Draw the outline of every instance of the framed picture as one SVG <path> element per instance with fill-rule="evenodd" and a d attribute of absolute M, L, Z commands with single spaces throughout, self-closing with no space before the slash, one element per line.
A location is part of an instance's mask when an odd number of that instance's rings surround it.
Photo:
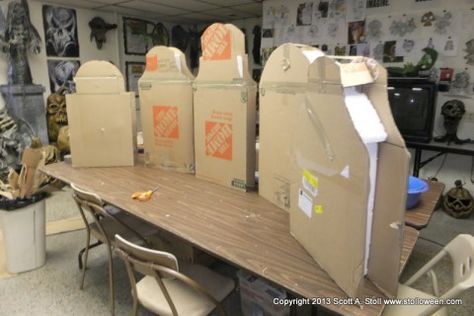
<path fill-rule="evenodd" d="M 50 82 L 50 89 L 51 93 L 57 92 L 59 89 L 64 88 L 71 92 L 75 92 L 75 87 L 73 79 L 77 71 L 80 66 L 80 60 L 58 60 L 54 59 L 47 61 L 48 66 L 48 70 Z"/>
<path fill-rule="evenodd" d="M 135 96 L 138 97 L 138 81 L 142 75 L 145 70 L 145 66 L 146 66 L 145 62 L 131 62 L 127 61 L 126 64 L 126 77 L 127 91 L 133 91 L 135 92 Z"/>
<path fill-rule="evenodd" d="M 48 57 L 79 57 L 79 45 L 77 29 L 77 21 L 75 9 L 47 5 L 43 5 L 42 9 L 43 15 L 43 22 L 45 35 L 46 53 Z"/>
<path fill-rule="evenodd" d="M 134 55 L 145 55 L 148 49 L 148 40 L 146 36 L 148 32 L 147 28 L 150 22 L 144 20 L 132 18 L 123 17 L 124 42 L 125 48 L 125 54 Z"/>

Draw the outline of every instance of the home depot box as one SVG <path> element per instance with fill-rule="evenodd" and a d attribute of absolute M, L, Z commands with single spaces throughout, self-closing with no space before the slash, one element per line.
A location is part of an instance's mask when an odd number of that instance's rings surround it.
<path fill-rule="evenodd" d="M 244 35 L 235 25 L 215 23 L 207 28 L 201 37 L 202 51 L 199 73 L 194 83 L 194 117 L 196 176 L 221 184 L 244 190 L 254 186 L 255 182 L 255 132 L 256 110 L 256 84 L 251 78 L 248 71 L 248 59 L 245 53 Z"/>
<path fill-rule="evenodd" d="M 139 81 L 139 91 L 141 110 L 141 119 L 143 132 L 145 159 L 145 164 L 152 167 L 156 166 L 167 169 L 190 173 L 194 173 L 193 99 L 192 82 L 194 78 L 187 67 L 184 54 L 178 48 L 158 46 L 151 49 L 146 55 L 146 69 Z"/>
<path fill-rule="evenodd" d="M 372 60 L 359 58 L 337 60 L 309 47 L 286 43 L 273 52 L 263 71 L 260 89 L 260 135 L 259 188 L 262 196 L 290 212 L 290 229 L 292 234 L 318 263 L 350 297 L 358 296 L 365 275 L 388 296 L 396 296 L 402 242 L 409 155 L 393 120 L 387 98 L 385 69 Z M 365 140 L 357 128 L 361 125 L 354 116 L 358 109 L 353 101 L 352 96 L 359 98 L 372 106 L 373 114 L 384 129 L 384 137 L 375 142 L 376 146 Z M 367 104 L 361 103 L 360 110 Z"/>
<path fill-rule="evenodd" d="M 74 79 L 76 86 L 76 94 L 66 95 L 68 120 L 69 124 L 71 155 L 73 167 L 96 167 L 119 166 L 130 166 L 134 164 L 134 156 L 136 144 L 136 122 L 134 93 L 125 92 L 123 76 L 115 66 L 106 61 L 88 61 L 80 67 Z"/>
<path fill-rule="evenodd" d="M 239 279 L 239 283 L 241 303 L 241 311 L 243 316 L 252 316 L 256 315 L 263 316 L 286 316 L 290 315 L 290 307 L 282 304 L 276 304 L 275 301 L 283 300 L 287 298 L 287 294 L 284 290 L 274 287 L 262 279 L 248 273 L 240 269 L 237 274 Z"/>

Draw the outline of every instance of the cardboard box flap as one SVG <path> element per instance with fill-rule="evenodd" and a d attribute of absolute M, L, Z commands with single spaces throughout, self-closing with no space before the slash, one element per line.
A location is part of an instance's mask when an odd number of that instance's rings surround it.
<path fill-rule="evenodd" d="M 388 136 L 386 141 L 379 145 L 379 154 L 376 192 L 375 196 L 374 213 L 371 244 L 371 254 L 369 258 L 369 269 L 368 276 L 378 288 L 388 296 L 395 297 L 397 293 L 400 265 L 399 259 L 402 251 L 404 217 L 406 209 L 406 200 L 410 155 L 406 148 L 405 143 L 398 130 L 393 119 L 387 95 L 387 74 L 385 69 L 375 61 L 370 59 L 365 59 L 376 79 L 374 84 L 364 88 L 365 93 L 371 101 L 383 124 Z M 390 255 L 387 255 L 387 249 L 390 249 Z"/>
<path fill-rule="evenodd" d="M 76 83 L 76 93 L 81 94 L 83 93 L 88 94 L 117 94 L 125 91 L 124 79 L 119 69 L 111 63 L 107 61 L 101 61 L 93 60 L 85 63 L 79 68 L 73 81 Z"/>
<path fill-rule="evenodd" d="M 200 58 L 200 64 L 199 73 L 196 79 L 197 82 L 202 81 L 232 81 L 237 79 L 244 80 L 252 80 L 249 74 L 248 57 L 245 51 L 245 37 L 242 31 L 232 24 L 228 24 L 214 23 L 206 29 L 201 37 L 202 55 Z"/>
<path fill-rule="evenodd" d="M 298 126 L 292 126 L 294 159 L 301 173 L 299 179 L 290 179 L 299 190 L 295 208 L 290 213 L 291 232 L 295 237 L 337 284 L 351 297 L 357 297 L 359 287 L 364 278 L 364 268 L 367 210 L 367 201 L 369 189 L 369 160 L 367 151 L 354 126 L 344 102 L 344 96 L 337 92 L 338 88 L 334 85 L 328 93 L 322 95 L 316 91 L 307 93 L 307 103 L 296 108 Z M 338 123 L 334 124 L 336 117 Z"/>
<path fill-rule="evenodd" d="M 156 46 L 149 50 L 146 56 L 146 67 L 145 71 L 139 81 L 148 80 L 193 80 L 194 78 L 187 65 L 184 53 L 177 48 L 164 46 Z"/>
<path fill-rule="evenodd" d="M 291 84 L 300 82 L 303 83 L 308 83 L 308 69 L 310 64 L 318 57 L 324 55 L 320 50 L 310 46 L 288 43 L 280 46 L 273 52 L 267 61 L 261 77 L 261 87 L 263 87 L 278 83 L 287 84 L 291 79 Z"/>
<path fill-rule="evenodd" d="M 317 67 L 313 67 L 310 71 L 310 76 L 311 80 L 332 84 L 340 84 L 344 87 L 358 86 L 374 82 L 372 74 L 365 63 L 353 58 L 341 58 L 341 56 L 325 56 L 325 58 L 319 58 L 314 61 Z"/>

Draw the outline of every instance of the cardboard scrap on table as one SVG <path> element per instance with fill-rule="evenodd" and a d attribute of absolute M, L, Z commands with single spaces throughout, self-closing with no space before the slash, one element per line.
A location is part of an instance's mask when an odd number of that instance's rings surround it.
<path fill-rule="evenodd" d="M 33 139 L 31 146 L 25 149 L 22 154 L 22 167 L 19 174 L 11 168 L 6 181 L 6 183 L 0 180 L 0 195 L 8 199 L 27 198 L 40 191 L 44 186 L 50 182 L 48 177 L 38 171 L 38 169 L 48 163 L 55 162 L 59 156 L 56 150 L 50 146 L 42 146 L 41 142 L 37 139 Z"/>

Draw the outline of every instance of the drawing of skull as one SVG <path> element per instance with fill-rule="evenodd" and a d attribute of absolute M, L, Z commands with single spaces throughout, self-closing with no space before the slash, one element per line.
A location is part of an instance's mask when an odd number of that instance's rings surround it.
<path fill-rule="evenodd" d="M 75 10 L 65 8 L 49 6 L 43 6 L 43 14 L 46 38 L 46 47 L 48 56 L 75 57 L 79 56 L 77 33 L 76 17 Z"/>

